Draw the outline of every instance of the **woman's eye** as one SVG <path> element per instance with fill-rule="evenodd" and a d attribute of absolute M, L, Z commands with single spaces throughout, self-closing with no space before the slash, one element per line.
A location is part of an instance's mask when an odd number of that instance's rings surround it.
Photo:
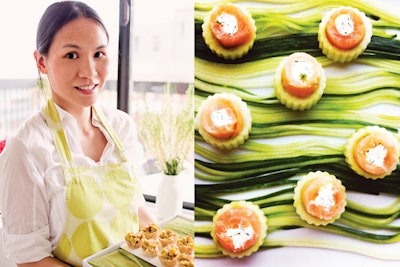
<path fill-rule="evenodd" d="M 78 58 L 78 55 L 76 54 L 77 53 L 71 52 L 67 54 L 66 57 L 66 58 L 70 59 L 74 59 Z"/>
<path fill-rule="evenodd" d="M 94 56 L 95 57 L 101 57 L 105 56 L 105 53 L 98 51 L 100 52 L 96 52 Z"/>

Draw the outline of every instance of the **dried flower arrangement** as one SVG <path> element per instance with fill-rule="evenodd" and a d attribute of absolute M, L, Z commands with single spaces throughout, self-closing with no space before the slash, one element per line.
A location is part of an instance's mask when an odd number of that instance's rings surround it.
<path fill-rule="evenodd" d="M 184 164 L 191 152 L 193 154 L 194 142 L 193 94 L 194 90 L 193 85 L 189 85 L 186 90 L 185 101 L 177 103 L 172 100 L 170 84 L 166 83 L 164 94 L 163 104 L 161 108 L 156 110 L 147 103 L 145 113 L 140 117 L 139 130 L 139 136 L 147 150 L 155 159 L 157 164 L 166 175 L 177 175 L 184 169 Z"/>

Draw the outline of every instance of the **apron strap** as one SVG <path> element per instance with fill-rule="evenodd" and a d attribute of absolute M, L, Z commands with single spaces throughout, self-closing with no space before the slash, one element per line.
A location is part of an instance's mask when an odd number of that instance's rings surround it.
<path fill-rule="evenodd" d="M 124 161 L 127 161 L 127 157 L 126 157 L 124 148 L 119 138 L 113 129 L 109 124 L 107 120 L 101 110 L 101 109 L 96 108 L 96 106 L 92 106 L 93 109 L 99 121 L 102 125 L 103 127 L 109 135 L 114 142 L 119 151 L 121 156 Z"/>
<path fill-rule="evenodd" d="M 52 99 L 49 99 L 47 105 L 45 109 L 46 121 L 52 133 L 56 148 L 60 156 L 61 161 L 65 167 L 72 167 L 72 157 L 69 148 L 68 141 L 65 134 L 58 112 Z"/>
<path fill-rule="evenodd" d="M 68 141 L 64 130 L 57 110 L 54 101 L 50 98 L 45 109 L 46 121 L 50 128 L 52 133 L 55 144 L 60 156 L 62 162 L 65 167 L 72 168 L 72 158 L 69 147 Z M 120 140 L 115 132 L 109 124 L 100 109 L 93 106 L 92 107 L 98 119 L 115 144 L 120 153 L 122 160 L 126 162 L 127 160 L 123 146 Z"/>

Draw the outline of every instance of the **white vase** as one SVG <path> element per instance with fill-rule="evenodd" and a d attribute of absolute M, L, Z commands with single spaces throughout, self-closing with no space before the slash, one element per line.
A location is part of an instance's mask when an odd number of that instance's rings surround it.
<path fill-rule="evenodd" d="M 163 220 L 168 218 L 173 217 L 181 213 L 183 205 L 182 194 L 183 187 L 182 184 L 182 175 L 167 175 L 163 173 L 161 182 L 159 185 L 158 192 L 156 198 L 156 206 L 157 216 L 159 220 Z"/>

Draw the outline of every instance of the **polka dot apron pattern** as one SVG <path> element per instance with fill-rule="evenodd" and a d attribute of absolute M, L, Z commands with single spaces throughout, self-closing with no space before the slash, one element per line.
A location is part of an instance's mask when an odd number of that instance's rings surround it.
<path fill-rule="evenodd" d="M 138 230 L 139 224 L 137 214 L 138 206 L 142 198 L 140 187 L 135 177 L 132 166 L 127 160 L 123 152 L 123 147 L 118 138 L 106 121 L 100 111 L 93 107 L 95 114 L 119 150 L 122 158 L 122 163 L 96 166 L 74 168 L 67 140 L 57 110 L 53 101 L 49 100 L 45 112 L 47 124 L 52 131 L 55 144 L 61 160 L 66 184 L 66 219 L 62 236 L 53 254 L 59 259 L 74 266 L 81 266 L 83 259 L 117 242 L 121 241 L 127 232 Z"/>

